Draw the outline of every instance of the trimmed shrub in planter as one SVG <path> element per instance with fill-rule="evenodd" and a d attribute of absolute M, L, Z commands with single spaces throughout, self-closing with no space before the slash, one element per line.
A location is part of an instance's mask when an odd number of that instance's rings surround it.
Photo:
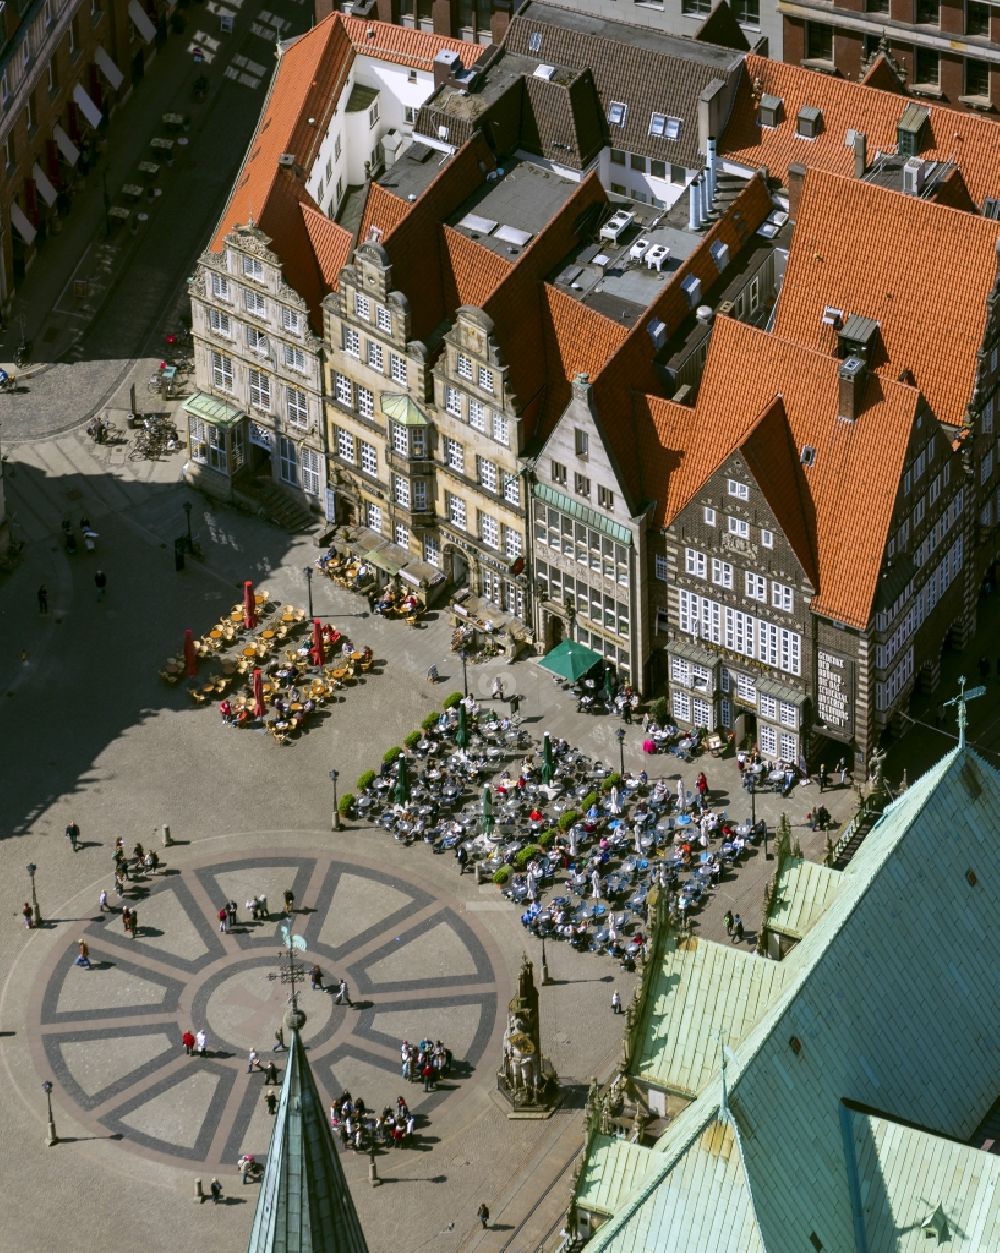
<path fill-rule="evenodd" d="M 385 751 L 383 758 L 383 763 L 390 765 L 396 761 L 402 755 L 403 751 L 400 746 L 394 746 Z"/>
<path fill-rule="evenodd" d="M 581 804 L 581 809 L 585 814 L 591 807 L 597 803 L 598 799 L 598 793 L 594 791 L 587 794 L 584 798 Z"/>
<path fill-rule="evenodd" d="M 459 705 L 463 698 L 462 692 L 453 692 L 446 697 L 443 702 L 443 709 L 448 710 L 453 709 Z"/>
<path fill-rule="evenodd" d="M 421 721 L 421 727 L 424 731 L 428 731 L 434 728 L 437 724 L 439 716 L 436 712 L 431 712 Z"/>
<path fill-rule="evenodd" d="M 342 817 L 347 818 L 352 817 L 356 797 L 353 793 L 345 793 L 339 800 L 338 809 Z"/>
<path fill-rule="evenodd" d="M 358 777 L 356 781 L 356 787 L 359 792 L 365 792 L 371 787 L 376 777 L 375 771 L 370 769 L 363 772 Z"/>
<path fill-rule="evenodd" d="M 422 738 L 422 732 L 418 730 L 414 730 L 407 735 L 404 740 L 404 744 L 407 749 L 414 750 Z"/>
<path fill-rule="evenodd" d="M 661 727 L 670 723 L 671 719 L 671 715 L 670 704 L 666 697 L 660 697 L 655 700 L 650 707 L 649 713 L 651 720 Z"/>
<path fill-rule="evenodd" d="M 493 875 L 493 882 L 498 885 L 503 885 L 508 882 L 511 874 L 511 866 L 505 865 L 497 869 Z"/>
<path fill-rule="evenodd" d="M 558 821 L 558 827 L 561 832 L 565 832 L 569 830 L 579 818 L 578 810 L 572 809 L 564 812 L 560 817 Z"/>
<path fill-rule="evenodd" d="M 522 849 L 514 856 L 513 863 L 516 870 L 523 871 L 529 863 L 542 851 L 542 847 L 538 844 L 531 844 Z"/>
<path fill-rule="evenodd" d="M 557 833 L 555 830 L 550 828 L 541 834 L 538 838 L 538 844 L 544 850 L 551 848 L 554 843 Z"/>

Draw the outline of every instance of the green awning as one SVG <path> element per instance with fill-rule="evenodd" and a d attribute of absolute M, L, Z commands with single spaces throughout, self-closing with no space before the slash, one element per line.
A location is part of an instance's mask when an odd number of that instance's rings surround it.
<path fill-rule="evenodd" d="M 245 412 L 213 396 L 199 392 L 184 401 L 183 408 L 190 415 L 220 427 L 232 426 L 246 416 Z"/>
<path fill-rule="evenodd" d="M 536 483 L 532 490 L 534 496 L 564 513 L 590 526 L 622 544 L 628 546 L 632 544 L 632 535 L 628 527 L 609 519 L 593 509 L 574 500 L 546 484 Z"/>
<path fill-rule="evenodd" d="M 573 682 L 581 678 L 596 666 L 603 663 L 603 658 L 591 649 L 575 641 L 565 640 L 539 661 L 539 665 L 547 670 Z"/>
<path fill-rule="evenodd" d="M 381 411 L 390 419 L 404 426 L 427 426 L 427 418 L 419 407 L 406 394 L 382 393 L 380 397 Z"/>

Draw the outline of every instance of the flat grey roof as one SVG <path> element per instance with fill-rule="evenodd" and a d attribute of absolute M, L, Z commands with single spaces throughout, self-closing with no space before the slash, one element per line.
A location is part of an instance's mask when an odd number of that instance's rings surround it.
<path fill-rule="evenodd" d="M 405 199 L 419 198 L 440 171 L 442 165 L 451 159 L 451 153 L 446 154 L 418 141 L 414 141 L 399 150 L 396 162 L 378 178 L 378 184 L 391 190 L 398 196 Z"/>
<path fill-rule="evenodd" d="M 521 249 L 517 241 L 498 238 L 496 233 L 505 227 L 524 232 L 532 238 L 539 233 L 578 188 L 580 183 L 560 176 L 532 162 L 520 161 L 513 164 L 505 162 L 503 176 L 486 182 L 448 220 L 450 225 L 503 257 L 517 256 Z M 460 224 L 471 215 L 484 221 Z M 487 234 L 487 226 L 494 223 L 496 227 Z"/>

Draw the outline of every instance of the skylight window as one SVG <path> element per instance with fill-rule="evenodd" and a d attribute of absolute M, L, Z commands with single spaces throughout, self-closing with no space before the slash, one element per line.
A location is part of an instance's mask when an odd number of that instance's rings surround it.
<path fill-rule="evenodd" d="M 608 121 L 610 125 L 619 126 L 623 126 L 627 111 L 627 105 L 621 102 L 613 101 L 609 104 L 608 115 Z"/>
<path fill-rule="evenodd" d="M 676 141 L 679 136 L 682 123 L 681 119 L 658 113 L 652 113 L 650 118 L 649 135 Z"/>
<path fill-rule="evenodd" d="M 537 31 L 530 33 L 528 41 L 528 48 L 529 52 L 534 53 L 540 52 L 542 45 L 542 33 Z"/>

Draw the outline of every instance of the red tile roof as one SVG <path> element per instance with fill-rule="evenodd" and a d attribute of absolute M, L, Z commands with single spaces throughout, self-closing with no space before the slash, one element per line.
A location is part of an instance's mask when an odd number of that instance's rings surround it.
<path fill-rule="evenodd" d="M 388 23 L 341 15 L 342 23 L 356 53 L 381 61 L 395 63 L 432 73 L 434 60 L 441 49 L 459 53 L 463 67 L 467 68 L 478 61 L 487 51 L 486 46 L 445 37 Z"/>
<path fill-rule="evenodd" d="M 846 131 L 853 128 L 866 134 L 869 163 L 878 151 L 896 153 L 897 145 L 896 125 L 911 100 L 897 94 L 751 54 L 745 59 L 745 68 L 728 125 L 721 138 L 718 151 L 725 159 L 754 169 L 765 165 L 771 175 L 786 183 L 788 165 L 795 162 L 845 175 L 853 174 L 854 155 L 845 144 Z M 954 160 L 960 165 L 972 198 L 980 205 L 985 196 L 1000 195 L 1000 123 L 981 115 L 928 104 L 930 117 L 926 130 L 926 144 L 919 155 L 925 159 Z M 783 120 L 775 128 L 760 128 L 753 93 L 755 85 L 760 91 L 783 99 Z M 795 136 L 798 110 L 807 104 L 822 110 L 822 131 L 812 140 Z"/>
<path fill-rule="evenodd" d="M 668 523 L 693 499 L 710 474 L 742 445 L 770 500 L 781 510 L 782 526 L 792 526 L 791 542 L 805 559 L 815 553 L 813 611 L 862 630 L 869 622 L 907 449 L 921 399 L 916 388 L 871 374 L 866 388 L 863 411 L 853 423 L 838 419 L 838 360 L 725 317 L 716 320 L 692 422 L 650 400 L 650 414 L 661 423 L 668 448 L 677 462 L 673 480 L 667 483 L 661 523 Z M 790 452 L 808 445 L 815 449 L 814 463 L 807 469 Z M 775 466 L 778 478 L 767 484 Z M 782 433 L 779 412 L 788 430 Z"/>
<path fill-rule="evenodd" d="M 353 238 L 351 232 L 330 219 L 325 214 L 303 203 L 301 210 L 306 231 L 326 290 L 334 290 L 338 286 L 340 270 L 346 265 L 350 255 Z"/>
<path fill-rule="evenodd" d="M 376 182 L 369 184 L 367 197 L 358 236 L 359 243 L 367 242 L 372 226 L 380 230 L 382 239 L 391 234 L 407 215 L 412 207 L 411 203 L 404 200 Z"/>
<path fill-rule="evenodd" d="M 449 226 L 444 226 L 442 243 L 443 251 L 442 277 L 444 289 L 445 308 L 452 311 L 466 304 L 482 308 L 513 269 L 513 263 L 490 249 Z"/>
<path fill-rule="evenodd" d="M 896 70 L 886 56 L 880 53 L 863 76 L 859 81 L 866 86 L 899 94 L 903 93 L 904 85 L 900 80 Z"/>
<path fill-rule="evenodd" d="M 821 321 L 826 306 L 879 321 L 886 358 L 878 367 L 885 376 L 895 378 L 908 369 L 940 421 L 962 426 L 971 395 L 987 316 L 986 299 L 997 277 L 1000 223 L 866 183 L 813 170 L 806 176 L 775 323 L 775 334 L 832 355 L 836 349 L 837 331 Z"/>

